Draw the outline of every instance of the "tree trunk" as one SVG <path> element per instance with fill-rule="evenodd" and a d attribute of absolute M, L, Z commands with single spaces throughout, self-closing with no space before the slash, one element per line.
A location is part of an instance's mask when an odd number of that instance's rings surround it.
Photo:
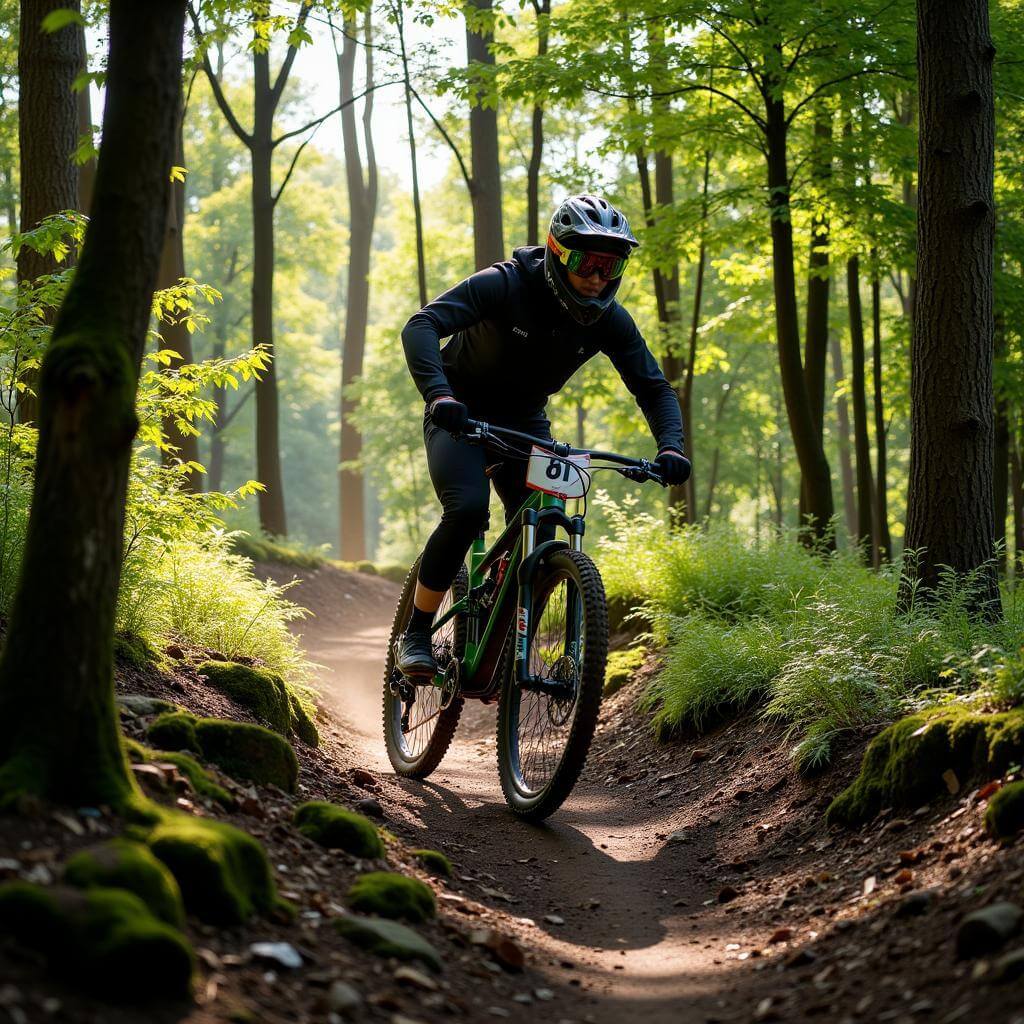
<path fill-rule="evenodd" d="M 935 590 L 944 565 L 957 574 L 977 573 L 978 589 L 973 609 L 991 619 L 1002 614 L 993 555 L 993 393 L 994 109 L 992 68 L 995 51 L 990 38 L 987 0 L 919 0 L 917 9 L 920 106 L 917 300 L 911 355 L 911 446 L 905 549 L 917 555 L 907 563 L 901 596 L 904 607 L 911 602 L 913 582 L 926 594 Z"/>
<path fill-rule="evenodd" d="M 539 182 L 543 151 L 543 106 L 538 101 L 533 105 L 531 128 L 531 151 L 527 174 L 527 245 L 541 245 L 541 235 L 539 201 Z M 548 51 L 549 31 L 549 20 L 551 0 L 533 0 L 537 26 L 537 57 L 544 57 Z"/>
<path fill-rule="evenodd" d="M 994 538 L 999 550 L 998 562 L 1001 572 L 1006 573 L 1006 527 L 1009 481 L 1009 432 L 1008 405 L 1006 397 L 998 392 L 995 403 L 993 473 L 993 506 Z M 1005 327 L 1002 315 L 996 315 L 994 323 L 994 356 L 997 361 L 1006 355 L 1006 340 Z"/>
<path fill-rule="evenodd" d="M 871 466 L 866 397 L 865 366 L 865 351 L 858 257 L 854 255 L 847 260 L 847 292 L 851 346 L 851 401 L 853 409 L 853 420 L 857 497 L 857 522 L 855 541 L 870 564 L 874 559 L 874 540 L 873 517 L 874 510 L 873 471 Z"/>
<path fill-rule="evenodd" d="M 260 527 L 269 535 L 285 536 L 287 531 L 283 483 L 280 459 L 278 395 L 273 323 L 273 296 L 275 249 L 274 226 L 274 201 L 272 189 L 272 133 L 274 106 L 269 73 L 269 54 L 253 53 L 254 87 L 254 123 L 251 152 L 252 162 L 253 267 L 252 280 L 252 345 L 264 345 L 272 359 L 256 384 L 256 476 L 266 489 L 259 494 Z"/>
<path fill-rule="evenodd" d="M 355 561 L 366 558 L 365 494 L 363 472 L 357 461 L 361 458 L 362 438 L 352 419 L 358 403 L 351 393 L 351 385 L 361 377 L 368 317 L 370 256 L 377 202 L 377 170 L 371 130 L 373 92 L 368 92 L 364 105 L 363 130 L 369 176 L 365 183 L 358 143 L 354 103 L 348 103 L 341 110 L 343 144 L 350 215 L 350 234 L 345 323 L 342 351 L 340 412 L 341 426 L 339 480 L 339 551 L 341 559 Z M 346 22 L 346 32 L 342 52 L 338 59 L 341 104 L 352 97 L 357 44 L 355 40 L 357 25 L 353 18 Z M 370 16 L 366 14 L 366 88 L 373 88 L 373 75 Z"/>
<path fill-rule="evenodd" d="M 90 225 L 75 277 L 66 295 L 40 374 L 39 436 L 34 491 L 21 574 L 0 666 L 0 799 L 9 804 L 25 796 L 72 804 L 122 808 L 137 796 L 123 756 L 114 704 L 113 673 L 113 629 L 123 547 L 124 513 L 132 438 L 137 428 L 134 402 L 164 232 L 182 63 L 184 4 L 179 0 L 111 0 L 105 119 Z"/>
<path fill-rule="evenodd" d="M 851 454 L 849 413 L 845 394 L 839 394 L 836 399 L 836 411 L 838 431 L 838 443 L 844 500 L 844 513 L 847 532 L 850 538 L 855 537 L 857 532 L 857 519 L 854 486 L 854 475 Z M 841 346 L 838 335 L 832 331 L 830 341 L 833 370 L 837 388 L 841 388 L 845 381 Z"/>
<path fill-rule="evenodd" d="M 174 180 L 171 184 L 164 242 L 161 257 L 157 288 L 164 289 L 175 286 L 185 274 L 184 249 L 185 189 L 184 180 Z M 166 439 L 177 450 L 161 453 L 165 465 L 176 463 L 199 463 L 199 448 L 197 436 L 180 432 L 173 417 L 164 417 L 162 429 Z M 194 362 L 191 336 L 184 323 L 165 323 L 160 325 L 162 347 L 178 353 L 169 365 L 169 369 Z M 184 111 L 179 102 L 179 113 L 176 133 L 175 166 L 185 167 L 182 118 Z M 182 477 L 183 490 L 196 494 L 201 488 L 199 471 L 192 471 Z"/>
<path fill-rule="evenodd" d="M 818 438 L 801 359 L 794 262 L 793 232 L 790 212 L 786 114 L 782 99 L 768 89 L 765 99 L 768 185 L 771 223 L 773 277 L 777 338 L 782 383 L 787 415 L 804 485 L 806 518 L 801 524 L 808 541 L 834 551 L 835 541 L 831 529 L 833 502 L 830 473 L 827 459 Z"/>
<path fill-rule="evenodd" d="M 815 209 L 810 228 L 811 233 L 808 261 L 804 368 L 804 374 L 810 408 L 819 445 L 823 445 L 826 365 L 829 345 L 829 299 L 830 295 L 829 248 L 830 222 L 823 203 Z M 828 188 L 832 173 L 831 159 L 832 127 L 831 112 L 822 104 L 818 109 L 815 120 L 812 159 L 812 173 L 816 184 L 823 193 Z M 806 512 L 806 486 L 801 482 L 801 522 Z"/>
<path fill-rule="evenodd" d="M 501 181 L 500 173 L 497 111 L 494 106 L 483 107 L 481 95 L 472 97 L 469 119 L 472 173 L 472 187 L 471 192 L 474 227 L 474 252 L 476 269 L 482 269 L 505 258 L 503 237 Z M 472 30 L 467 20 L 467 57 L 470 67 L 475 63 L 493 66 L 496 60 L 487 45 L 494 39 L 491 31 L 477 32 Z M 492 0 L 467 0 L 466 12 L 492 12 Z"/>
<path fill-rule="evenodd" d="M 69 8 L 79 11 L 80 0 L 21 0 L 18 57 L 21 231 L 32 230 L 46 217 L 64 210 L 79 210 L 78 169 L 73 159 L 78 137 L 78 107 L 72 84 L 84 65 L 83 35 L 74 23 L 51 33 L 42 31 L 41 22 L 53 10 Z M 57 269 L 57 260 L 25 245 L 17 255 L 17 281 L 32 281 Z M 19 397 L 18 416 L 25 423 L 37 419 L 38 403 L 34 394 L 26 392 Z M 34 392 L 36 381 L 34 375 L 27 383 Z"/>
<path fill-rule="evenodd" d="M 876 549 L 877 555 L 876 567 L 885 561 L 890 561 L 892 556 L 892 544 L 888 521 L 887 494 L 887 432 L 884 413 L 881 348 L 881 312 L 880 283 L 877 264 L 877 252 L 872 252 L 872 304 L 874 419 L 877 455 L 877 475 L 875 487 L 875 507 Z"/>

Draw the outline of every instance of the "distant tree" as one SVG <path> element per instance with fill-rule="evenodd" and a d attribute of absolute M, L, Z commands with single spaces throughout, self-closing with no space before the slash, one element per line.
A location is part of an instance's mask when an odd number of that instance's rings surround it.
<path fill-rule="evenodd" d="M 74 804 L 123 806 L 135 792 L 121 748 L 113 692 L 113 632 L 124 541 L 124 515 L 131 445 L 137 426 L 135 399 L 164 233 L 181 77 L 184 0 L 111 0 L 104 126 L 90 222 L 76 274 L 62 305 L 40 373 L 39 435 L 33 500 L 20 579 L 0 660 L 0 802 L 10 805 L 26 796 Z"/>
<path fill-rule="evenodd" d="M 979 586 L 973 608 L 990 618 L 1001 614 L 993 547 L 993 257 L 995 237 L 993 47 L 987 0 L 918 0 L 918 58 L 920 113 L 917 288 L 911 356 L 911 454 L 905 547 L 911 553 L 900 598 L 907 605 L 913 584 L 926 595 L 937 587 L 945 567 L 957 574 L 977 573 Z"/>

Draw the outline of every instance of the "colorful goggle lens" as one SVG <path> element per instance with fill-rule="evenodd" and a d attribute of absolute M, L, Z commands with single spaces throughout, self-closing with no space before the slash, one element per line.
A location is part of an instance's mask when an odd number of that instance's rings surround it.
<path fill-rule="evenodd" d="M 563 265 L 570 271 L 582 277 L 589 277 L 595 272 L 604 280 L 609 281 L 621 277 L 629 260 L 611 253 L 576 250 L 565 248 L 549 233 L 547 241 L 548 246 Z"/>

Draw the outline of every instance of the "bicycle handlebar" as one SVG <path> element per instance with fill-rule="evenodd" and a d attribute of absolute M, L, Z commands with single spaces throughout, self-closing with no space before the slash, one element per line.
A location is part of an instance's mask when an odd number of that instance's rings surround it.
<path fill-rule="evenodd" d="M 591 458 L 613 463 L 623 467 L 620 472 L 629 479 L 639 482 L 650 480 L 665 486 L 664 482 L 648 459 L 637 459 L 613 453 L 574 447 L 567 443 L 539 437 L 469 418 L 467 422 L 467 432 L 464 436 L 471 440 L 484 440 L 490 435 L 531 444 L 542 448 L 561 458 L 567 458 L 572 455 L 589 455 Z"/>

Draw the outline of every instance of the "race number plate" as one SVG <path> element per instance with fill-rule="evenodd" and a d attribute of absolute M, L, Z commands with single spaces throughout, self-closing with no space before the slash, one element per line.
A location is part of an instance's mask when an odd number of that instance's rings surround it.
<path fill-rule="evenodd" d="M 526 483 L 527 487 L 565 499 L 582 497 L 586 493 L 588 478 L 575 467 L 585 470 L 590 466 L 590 454 L 573 455 L 566 459 L 552 456 L 550 452 L 534 445 L 529 459 Z"/>

